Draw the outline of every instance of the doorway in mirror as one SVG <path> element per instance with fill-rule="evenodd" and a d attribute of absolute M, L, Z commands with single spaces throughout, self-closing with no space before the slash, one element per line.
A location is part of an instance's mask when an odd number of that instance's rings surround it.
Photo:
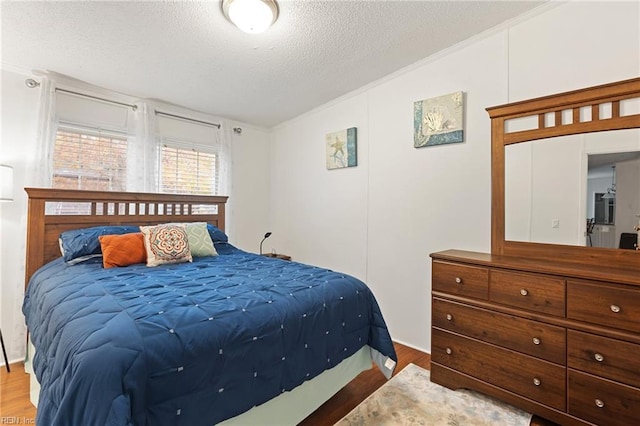
<path fill-rule="evenodd" d="M 586 218 L 594 221 L 592 232 L 587 238 L 586 245 L 604 248 L 619 248 L 622 235 L 634 232 L 635 216 L 640 213 L 640 150 L 635 150 L 621 152 L 613 152 L 598 154 L 589 154 L 587 162 L 586 209 Z M 609 148 L 603 145 L 598 147 L 599 152 Z"/>

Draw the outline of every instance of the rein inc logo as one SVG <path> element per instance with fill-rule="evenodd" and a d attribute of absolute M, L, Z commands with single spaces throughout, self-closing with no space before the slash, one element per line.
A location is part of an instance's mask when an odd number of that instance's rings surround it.
<path fill-rule="evenodd" d="M 31 418 L 14 416 L 3 416 L 1 417 L 0 418 L 0 425 L 12 425 L 31 424 L 35 424 L 35 419 Z"/>

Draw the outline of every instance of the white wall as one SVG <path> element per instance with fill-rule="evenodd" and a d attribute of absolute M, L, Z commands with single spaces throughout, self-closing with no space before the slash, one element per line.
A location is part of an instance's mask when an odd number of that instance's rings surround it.
<path fill-rule="evenodd" d="M 531 241 L 532 213 L 532 200 L 531 191 L 533 175 L 533 145 L 529 143 L 519 143 L 505 147 L 505 239 L 516 241 Z"/>
<path fill-rule="evenodd" d="M 582 203 L 581 189 L 587 185 L 582 183 L 582 156 L 584 141 L 581 135 L 566 136 L 507 146 L 505 150 L 505 237 L 509 240 L 547 243 L 580 245 L 584 244 L 585 217 L 580 217 L 580 209 L 576 208 Z M 557 222 L 557 227 L 553 227 L 553 222 Z"/>
<path fill-rule="evenodd" d="M 449 248 L 490 251 L 490 120 L 484 108 L 514 101 L 640 76 L 640 5 L 636 2 L 576 2 L 565 4 L 550 3 L 522 20 L 512 22 L 371 85 L 274 128 L 271 158 L 271 220 L 276 247 L 298 260 L 350 273 L 366 281 L 376 294 L 394 339 L 427 351 L 430 347 L 430 253 Z M 458 91 L 466 93 L 465 143 L 415 149 L 412 145 L 413 101 Z M 324 137 L 326 133 L 353 126 L 358 128 L 358 167 L 327 171 L 324 162 Z"/>
<path fill-rule="evenodd" d="M 231 217 L 227 231 L 231 242 L 238 247 L 249 252 L 258 252 L 260 241 L 268 229 L 269 219 L 269 167 L 270 163 L 269 150 L 269 134 L 267 130 L 242 123 L 232 122 L 230 126 L 242 128 L 241 135 L 232 132 L 231 140 L 232 158 L 232 192 L 229 200 L 228 210 Z"/>
<path fill-rule="evenodd" d="M 37 143 L 39 100 L 40 90 L 27 88 L 24 83 L 25 79 L 33 77 L 28 72 L 12 69 L 2 69 L 1 122 L 2 133 L 0 156 L 0 163 L 12 165 L 14 169 L 14 202 L 0 204 L 0 325 L 11 362 L 23 359 L 25 352 L 26 331 L 21 310 L 23 298 L 26 232 L 27 199 L 23 187 L 37 185 L 34 173 Z M 233 243 L 245 250 L 258 252 L 257 244 L 267 228 L 269 209 L 269 134 L 267 130 L 242 123 L 230 122 L 229 126 L 244 128 L 241 136 L 229 131 L 232 142 L 232 170 L 231 196 L 227 214 L 228 232 Z"/>
<path fill-rule="evenodd" d="M 504 35 L 496 34 L 447 55 L 370 90 L 370 182 L 368 265 L 366 279 L 378 298 L 394 339 L 427 350 L 430 319 L 430 265 L 428 253 L 450 248 L 484 251 L 490 250 L 490 195 L 483 188 L 490 188 L 490 127 L 486 125 L 484 106 L 503 102 L 504 89 L 499 89 L 506 68 L 502 56 L 506 47 Z M 415 149 L 413 145 L 413 102 L 457 91 L 466 92 L 465 143 Z M 468 65 L 482 63 L 482 70 Z"/>
<path fill-rule="evenodd" d="M 271 168 L 271 206 L 279 206 L 271 209 L 270 216 L 273 234 L 265 243 L 265 249 L 275 248 L 279 252 L 290 254 L 295 260 L 332 268 L 361 277 L 366 273 L 367 246 L 365 242 L 368 234 L 367 212 L 369 192 L 368 137 L 367 96 L 355 96 L 333 107 L 320 111 L 309 120 L 300 120 L 278 130 L 272 137 Z M 358 127 L 358 167 L 339 170 L 327 170 L 325 163 L 325 134 L 344 129 L 348 127 Z"/>

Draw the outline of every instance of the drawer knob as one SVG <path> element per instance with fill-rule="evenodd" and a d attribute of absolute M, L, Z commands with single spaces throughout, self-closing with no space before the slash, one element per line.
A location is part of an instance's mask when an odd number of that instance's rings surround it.
<path fill-rule="evenodd" d="M 594 359 L 599 362 L 602 362 L 604 360 L 604 356 L 603 355 L 599 353 L 595 353 L 594 355 Z"/>
<path fill-rule="evenodd" d="M 595 399 L 595 405 L 600 408 L 603 408 L 605 405 L 603 401 L 599 399 Z"/>
<path fill-rule="evenodd" d="M 463 278 L 457 277 L 456 276 L 455 281 L 457 284 L 461 284 L 463 280 L 461 279 Z"/>
<path fill-rule="evenodd" d="M 540 386 L 541 384 L 541 380 L 539 378 L 535 377 L 533 380 L 533 384 L 536 386 Z"/>
<path fill-rule="evenodd" d="M 452 352 L 451 348 L 447 347 L 445 350 L 445 352 L 449 355 L 453 354 L 452 353 Z"/>
<path fill-rule="evenodd" d="M 520 293 L 523 296 L 527 296 L 528 294 L 528 290 L 524 289 L 522 289 L 521 288 Z"/>
<path fill-rule="evenodd" d="M 611 305 L 610 308 L 612 312 L 617 313 L 621 311 L 621 308 L 617 305 Z"/>
<path fill-rule="evenodd" d="M 539 345 L 541 344 L 541 340 L 539 338 L 535 337 L 532 340 L 535 345 Z"/>
<path fill-rule="evenodd" d="M 454 318 L 452 316 L 451 314 L 447 314 L 446 317 L 447 320 L 450 321 Z"/>

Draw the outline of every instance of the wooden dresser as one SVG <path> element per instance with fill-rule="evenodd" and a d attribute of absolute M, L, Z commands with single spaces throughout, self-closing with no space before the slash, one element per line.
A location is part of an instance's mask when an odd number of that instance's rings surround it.
<path fill-rule="evenodd" d="M 636 271 L 609 267 L 605 265 L 588 265 L 548 260 L 539 260 L 450 250 L 432 254 L 432 326 L 431 381 L 448 387 L 473 389 L 493 396 L 560 424 L 640 425 L 640 277 Z"/>
<path fill-rule="evenodd" d="M 611 142 L 616 137 L 635 142 L 640 132 L 640 111 L 627 106 L 640 100 L 640 77 L 627 80 L 487 108 L 491 121 L 491 254 L 451 250 L 432 254 L 432 311 L 431 380 L 453 389 L 468 388 L 490 395 L 539 416 L 563 425 L 640 425 L 640 250 L 586 247 L 586 212 L 583 206 L 562 207 L 551 203 L 520 205 L 522 199 L 533 199 L 533 185 L 518 187 L 520 197 L 509 197 L 507 182 L 526 182 L 533 174 L 533 158 L 522 171 L 509 162 L 506 147 L 527 142 L 530 153 L 543 139 L 564 155 L 572 151 L 574 164 L 585 163 L 586 155 L 616 152 Z M 531 226 L 532 217 L 555 228 L 575 229 L 574 234 L 549 234 Z M 570 160 L 562 172 L 576 183 L 587 178 L 586 171 L 569 168 Z M 580 150 L 567 150 L 567 136 L 581 138 L 585 135 Z M 579 200 L 587 200 L 586 183 L 581 189 L 569 186 L 580 193 Z M 535 169 L 545 175 L 548 156 Z M 586 134 L 601 134 L 601 138 L 589 137 L 590 143 L 586 143 Z M 507 232 L 514 229 L 528 229 L 524 234 Z M 616 204 L 632 206 L 623 202 L 616 192 Z M 524 207 L 528 214 L 519 215 Z M 538 193 L 547 193 L 537 186 Z M 507 170 L 517 173 L 507 176 Z"/>

